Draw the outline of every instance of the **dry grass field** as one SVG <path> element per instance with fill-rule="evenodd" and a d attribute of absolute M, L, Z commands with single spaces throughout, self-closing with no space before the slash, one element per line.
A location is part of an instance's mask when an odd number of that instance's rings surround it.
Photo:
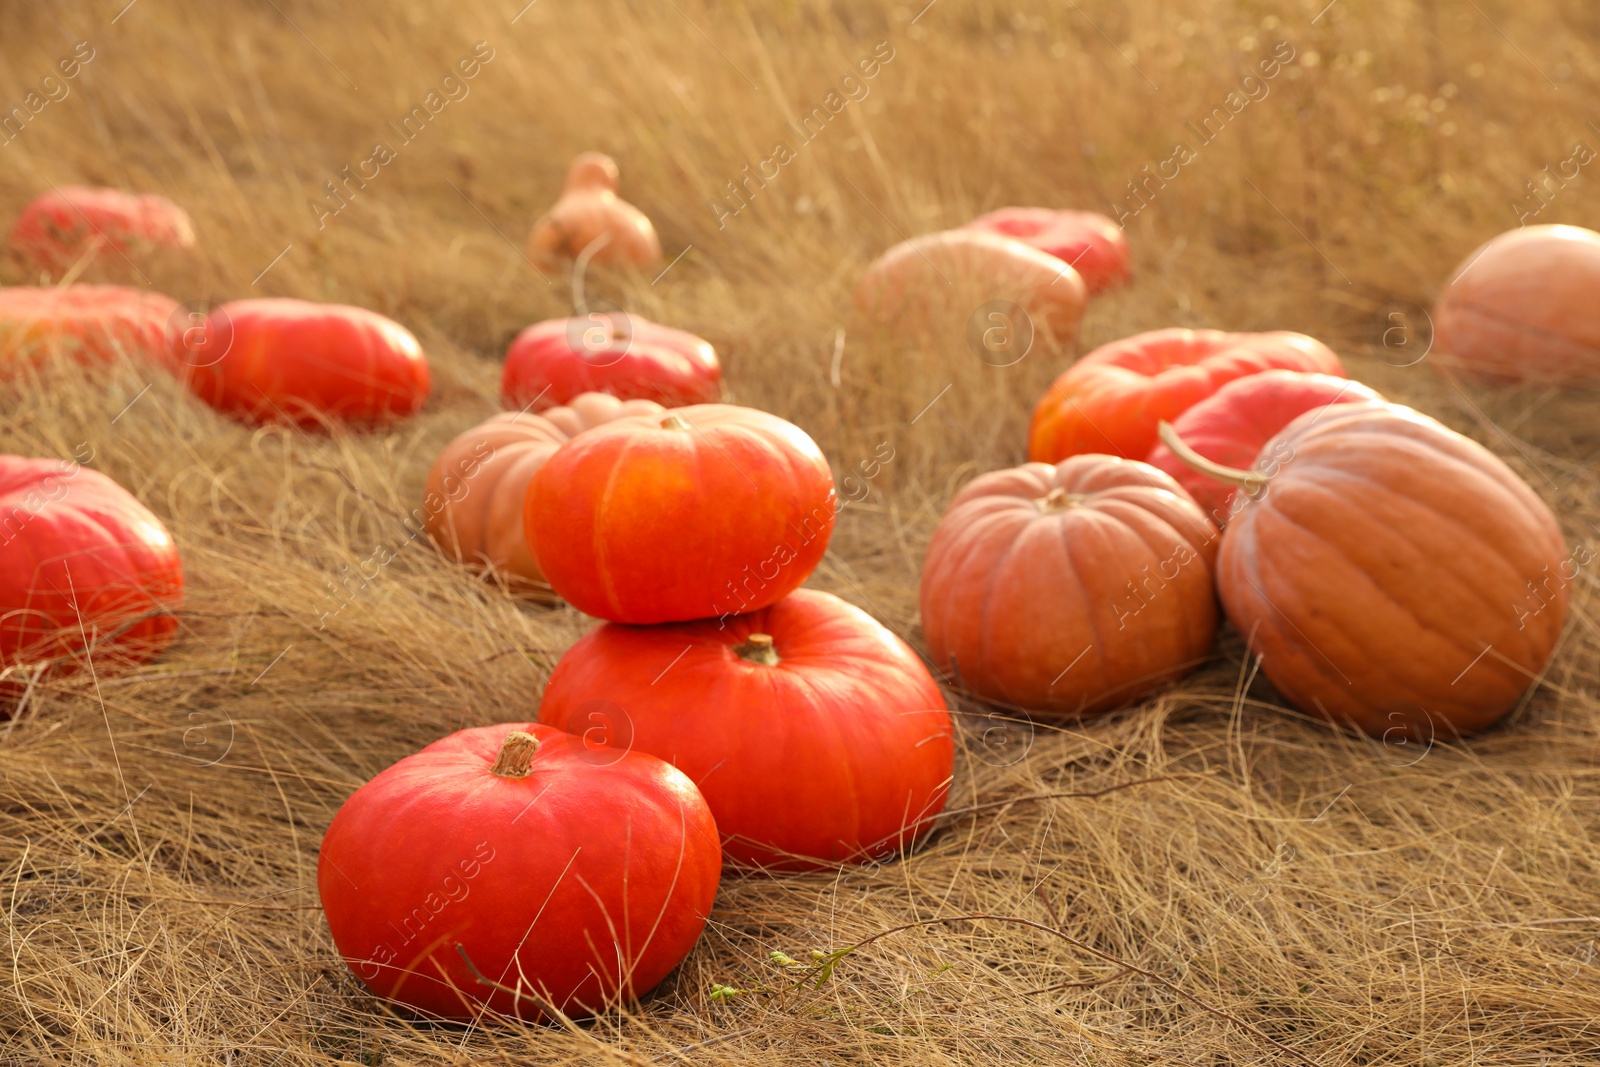
<path fill-rule="evenodd" d="M 1031 727 L 951 694 L 964 732 L 949 813 L 913 857 L 878 867 L 724 882 L 706 938 L 669 981 L 633 1009 L 572 1027 L 455 1027 L 419 1022 L 368 997 L 334 952 L 313 884 L 320 836 L 343 799 L 381 768 L 456 727 L 533 717 L 550 666 L 591 620 L 519 600 L 447 563 L 403 523 L 438 447 L 496 407 L 499 358 L 517 328 L 571 310 L 568 279 L 537 274 L 519 248 L 577 152 L 594 147 L 618 158 L 625 195 L 656 220 L 672 266 L 661 275 L 592 272 L 590 294 L 710 338 L 723 358 L 731 400 L 776 411 L 816 437 L 842 479 L 886 441 L 894 456 L 846 508 L 815 584 L 867 609 L 918 645 L 917 576 L 927 538 L 954 489 L 976 473 L 1021 460 L 1031 403 L 1070 356 L 1040 351 L 1005 369 L 980 361 L 960 337 L 883 337 L 851 309 L 852 280 L 887 245 L 1012 202 L 1127 212 L 1136 284 L 1092 303 L 1081 348 L 1167 324 L 1307 331 L 1333 344 L 1356 377 L 1457 427 L 1500 455 L 1555 507 L 1573 544 L 1600 538 L 1600 395 L 1460 385 L 1434 369 L 1425 310 L 1457 261 L 1519 220 L 1600 225 L 1600 198 L 1588 173 L 1534 200 L 1527 184 L 1600 139 L 1600 8 L 1581 0 L 955 0 L 891 5 L 865 0 L 399 0 L 351 4 L 290 0 L 30 0 L 0 8 L 0 105 L 10 109 L 83 40 L 94 52 L 74 81 L 0 148 L 0 216 L 55 184 L 107 184 L 172 196 L 196 218 L 196 261 L 90 267 L 189 302 L 284 294 L 373 307 L 415 331 L 432 359 L 436 389 L 422 415 L 383 434 L 317 436 L 237 425 L 136 367 L 14 381 L 0 397 L 0 452 L 68 458 L 80 444 L 169 524 L 184 553 L 188 592 L 178 643 L 138 672 L 51 680 L 0 737 L 0 1064 L 688 1064 L 835 1065 L 1059 1064 L 1588 1065 L 1600 1063 L 1600 623 L 1592 572 L 1575 579 L 1572 621 L 1549 674 L 1504 725 L 1464 743 L 1390 744 L 1342 735 L 1282 706 L 1229 631 L 1217 656 L 1176 690 L 1081 727 Z M 893 54 L 814 141 L 740 207 L 727 188 L 881 44 Z M 1281 41 L 1295 58 L 1207 143 L 1191 130 Z M 393 129 L 481 41 L 479 75 L 408 141 Z M 339 203 L 325 189 L 382 141 L 397 157 Z M 1128 190 L 1182 141 L 1197 157 L 1141 203 Z M 851 949 L 827 975 L 788 973 L 768 958 Z M 374 579 L 349 580 L 380 546 L 395 557 Z M 37 283 L 8 263 L 0 282 Z"/>

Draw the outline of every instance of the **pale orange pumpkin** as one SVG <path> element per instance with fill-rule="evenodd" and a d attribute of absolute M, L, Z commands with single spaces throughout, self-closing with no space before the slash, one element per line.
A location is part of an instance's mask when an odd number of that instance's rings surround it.
<path fill-rule="evenodd" d="M 502 412 L 458 436 L 444 448 L 429 473 L 422 508 L 424 526 L 444 554 L 467 563 L 485 565 L 511 585 L 535 590 L 548 587 L 523 535 L 524 499 L 531 477 L 562 444 L 586 430 L 622 417 L 662 412 L 662 406 L 650 400 L 620 400 L 607 394 L 587 393 L 574 398 L 567 406 L 548 409 L 539 414 Z"/>
<path fill-rule="evenodd" d="M 541 266 L 552 269 L 592 248 L 591 256 L 594 263 L 648 267 L 663 260 L 659 239 L 651 221 L 638 208 L 616 196 L 620 173 L 614 159 L 597 152 L 585 152 L 576 158 L 570 168 L 561 198 L 536 224 L 529 239 L 528 250 L 532 259 Z"/>

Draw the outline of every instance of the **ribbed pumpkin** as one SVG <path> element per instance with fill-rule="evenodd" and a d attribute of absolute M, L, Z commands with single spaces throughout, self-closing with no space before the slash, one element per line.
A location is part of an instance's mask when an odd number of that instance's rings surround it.
<path fill-rule="evenodd" d="M 1148 456 L 1157 442 L 1157 428 L 1236 379 L 1274 368 L 1345 376 L 1337 356 L 1321 342 L 1299 333 L 1279 332 L 1255 334 L 1173 328 L 1142 333 L 1107 344 L 1086 355 L 1057 378 L 1036 407 L 1030 431 L 1029 459 L 1053 463 L 1075 454 L 1101 452 L 1138 460 Z"/>
<path fill-rule="evenodd" d="M 168 331 L 179 304 L 160 293 L 118 286 L 71 285 L 64 288 L 0 287 L 0 378 L 25 365 L 34 365 L 62 356 L 87 365 L 126 357 L 173 369 L 178 365 L 168 346 Z"/>
<path fill-rule="evenodd" d="M 524 530 L 525 493 L 534 474 L 562 444 L 584 431 L 622 417 L 653 414 L 665 409 L 648 399 L 623 401 L 607 394 L 587 393 L 574 398 L 568 406 L 545 409 L 541 414 L 503 412 L 460 434 L 443 449 L 430 471 L 422 504 L 423 523 L 433 540 L 447 556 L 470 564 L 485 565 L 512 585 L 549 589 L 529 550 Z"/>
<path fill-rule="evenodd" d="M 934 663 L 970 692 L 992 700 L 1062 718 L 1091 715 L 1117 707 L 1189 672 L 1209 654 L 1218 621 L 1212 579 L 1217 530 L 1170 476 L 1145 464 L 1104 455 L 1083 455 L 1054 466 L 1035 463 L 979 476 L 957 494 L 935 531 L 924 564 L 920 594 L 922 628 Z"/>
<path fill-rule="evenodd" d="M 1574 226 L 1544 225 L 1509 231 L 1482 245 L 1458 267 L 1437 303 L 1433 316 L 1434 338 L 1431 352 L 1436 363 L 1491 381 L 1528 381 L 1556 384 L 1594 384 L 1600 375 L 1600 233 Z"/>
<path fill-rule="evenodd" d="M 1571 581 L 1586 559 L 1567 553 L 1556 519 L 1541 499 L 1499 459 L 1480 445 L 1406 406 L 1368 402 L 1308 413 L 1289 425 L 1262 450 L 1281 457 L 1276 474 L 1233 519 L 1224 534 L 1217 565 L 1218 587 L 1227 615 L 1261 660 L 1261 669 L 1285 698 L 1302 709 L 1382 738 L 1445 739 L 1485 728 L 1512 709 L 1550 660 L 1567 615 Z M 1221 472 L 1241 484 L 1242 472 Z"/>
<path fill-rule="evenodd" d="M 9 235 L 9 246 L 33 265 L 52 272 L 66 271 L 92 247 L 100 248 L 99 258 L 115 269 L 124 266 L 123 256 L 141 257 L 158 248 L 188 250 L 196 243 L 189 215 L 171 200 L 155 194 L 132 194 L 117 189 L 68 186 L 41 195 L 24 207 Z"/>
<path fill-rule="evenodd" d="M 527 243 L 530 258 L 550 270 L 588 250 L 595 263 L 647 267 L 659 263 L 663 256 L 654 225 L 639 209 L 616 196 L 620 174 L 614 159 L 597 152 L 581 153 L 570 166 L 562 197 L 536 224 Z"/>
<path fill-rule="evenodd" d="M 711 343 L 691 333 L 655 323 L 636 315 L 614 312 L 543 321 L 523 329 L 509 347 L 504 361 L 501 384 L 502 405 L 509 410 L 537 410 L 566 404 L 585 392 L 603 392 L 625 399 L 648 399 L 670 407 L 718 401 L 721 394 L 721 368 Z"/>
<path fill-rule="evenodd" d="M 1083 277 L 1088 294 L 1092 296 L 1127 284 L 1131 279 L 1130 249 L 1123 231 L 1111 218 L 1096 212 L 1029 207 L 1006 207 L 987 213 L 965 224 L 964 229 L 984 230 L 1019 240 L 1067 262 Z"/>

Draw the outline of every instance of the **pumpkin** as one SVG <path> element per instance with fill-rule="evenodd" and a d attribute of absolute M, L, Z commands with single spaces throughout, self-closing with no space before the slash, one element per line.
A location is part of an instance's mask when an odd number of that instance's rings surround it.
<path fill-rule="evenodd" d="M 1136 460 L 1146 458 L 1157 443 L 1158 423 L 1171 420 L 1233 380 L 1274 368 L 1345 376 L 1337 355 L 1312 337 L 1290 332 L 1242 333 L 1174 328 L 1142 333 L 1107 344 L 1083 357 L 1056 379 L 1035 409 L 1030 430 L 1029 459 L 1049 464 L 1079 453 L 1105 452 Z"/>
<path fill-rule="evenodd" d="M 563 443 L 584 430 L 626 416 L 655 414 L 665 409 L 650 400 L 622 401 L 605 394 L 587 393 L 574 398 L 569 406 L 547 409 L 540 414 L 502 412 L 458 436 L 443 449 L 429 472 L 420 516 L 429 535 L 446 555 L 465 562 L 482 563 L 512 585 L 549 588 L 529 551 L 522 520 L 527 487 L 534 474 Z"/>
<path fill-rule="evenodd" d="M 182 599 L 183 579 L 179 553 L 164 523 L 108 476 L 74 462 L 0 455 L 0 668 L 67 659 L 83 654 L 88 637 L 97 664 L 144 662 L 160 654 L 171 642 L 179 624 L 173 612 Z M 85 444 L 78 451 L 85 461 L 94 454 Z"/>
<path fill-rule="evenodd" d="M 1062 346 L 1074 343 L 1086 301 L 1085 280 L 1067 263 L 1023 242 L 991 232 L 963 229 L 924 235 L 893 246 L 869 266 L 854 290 L 858 306 L 883 323 L 921 323 L 937 331 L 963 329 L 971 315 L 989 301 L 1006 301 L 1018 305 L 1032 320 L 1035 330 Z"/>
<path fill-rule="evenodd" d="M 118 259 L 129 254 L 137 258 L 156 248 L 191 249 L 196 241 L 189 215 L 173 201 L 155 194 L 132 194 L 115 189 L 68 186 L 40 195 L 24 208 L 10 232 L 9 246 L 26 261 L 46 271 L 61 273 L 76 263 L 92 247 L 99 248 L 102 259 Z"/>
<path fill-rule="evenodd" d="M 66 356 L 86 365 L 129 357 L 173 369 L 177 367 L 167 345 L 168 332 L 180 305 L 163 294 L 131 288 L 97 285 L 70 285 L 64 288 L 0 287 L 0 378 L 22 366 L 37 365 L 56 356 Z"/>
<path fill-rule="evenodd" d="M 671 765 L 638 751 L 596 759 L 580 738 L 537 724 L 501 724 L 458 731 L 397 762 L 355 791 L 334 816 L 320 847 L 316 882 L 334 942 L 352 972 L 376 995 L 434 1016 L 468 1020 L 488 1011 L 525 1021 L 586 1015 L 632 1000 L 654 988 L 690 951 L 701 934 L 719 885 L 721 858 L 715 822 L 693 783 Z"/>
<path fill-rule="evenodd" d="M 920 592 L 922 628 L 933 663 L 972 694 L 1055 718 L 1090 716 L 1116 708 L 1185 675 L 1209 654 L 1218 622 L 1212 579 L 1217 530 L 1170 476 L 1146 464 L 1105 455 L 1079 455 L 1053 466 L 1036 462 L 979 476 L 957 493 L 934 532 L 924 563 Z"/>
<path fill-rule="evenodd" d="M 570 166 L 562 195 L 551 209 L 537 221 L 528 241 L 528 254 L 540 267 L 555 268 L 589 250 L 593 263 L 647 267 L 657 264 L 664 258 L 654 225 L 639 209 L 616 196 L 620 173 L 614 160 L 599 152 L 581 153 Z"/>
<path fill-rule="evenodd" d="M 584 316 L 543 321 L 520 331 L 505 356 L 501 387 L 502 405 L 509 410 L 536 410 L 566 404 L 585 392 L 605 392 L 623 399 L 647 399 L 669 406 L 716 402 L 720 396 L 721 368 L 714 350 L 707 341 L 690 333 L 624 313 L 592 313 Z"/>
<path fill-rule="evenodd" d="M 944 806 L 953 764 L 951 720 L 937 684 L 910 648 L 865 612 L 827 593 L 802 589 L 759 611 L 726 619 L 647 627 L 604 624 L 573 645 L 554 668 L 542 699 L 539 721 L 578 734 L 601 726 L 604 739 L 669 760 L 698 785 L 715 817 L 727 862 L 773 870 L 802 870 L 829 863 L 870 861 L 904 850 L 923 834 Z"/>
<path fill-rule="evenodd" d="M 1539 225 L 1510 231 L 1487 242 L 1457 268 L 1439 299 L 1433 315 L 1434 338 L 1431 350 L 1439 364 L 1485 380 L 1504 382 L 1529 381 L 1551 384 L 1591 384 L 1600 379 L 1600 310 L 1594 295 L 1600 288 L 1600 232 L 1567 225 Z"/>
<path fill-rule="evenodd" d="M 1268 476 L 1216 467 L 1190 454 L 1189 460 L 1255 495 L 1225 529 L 1217 564 L 1218 588 L 1227 617 L 1248 640 L 1266 676 L 1288 701 L 1310 713 L 1386 738 L 1447 739 L 1487 727 L 1513 708 L 1549 662 L 1566 619 L 1572 578 L 1593 553 L 1567 554 L 1553 513 L 1526 484 L 1487 449 L 1409 407 L 1369 402 L 1305 413 L 1280 432 L 1261 452 L 1275 458 Z M 1169 429 L 1168 445 L 1186 451 Z"/>
<path fill-rule="evenodd" d="M 524 522 L 532 556 L 556 593 L 583 612 L 612 621 L 641 624 L 680 621 L 754 611 L 778 601 L 802 583 L 822 559 L 833 528 L 837 500 L 830 468 L 814 441 L 799 428 L 768 412 L 710 403 L 674 409 L 663 414 L 622 418 L 577 436 L 559 449 L 533 476 L 525 501 Z"/>
<path fill-rule="evenodd" d="M 1131 279 L 1131 255 L 1123 230 L 1109 217 L 1095 212 L 1022 207 L 1006 207 L 983 215 L 965 224 L 963 228 L 996 233 L 1019 240 L 1069 263 L 1083 278 L 1088 295 L 1093 296 L 1127 284 Z"/>
<path fill-rule="evenodd" d="M 1273 370 L 1237 379 L 1182 413 L 1172 423 L 1174 432 L 1197 454 L 1222 466 L 1249 468 L 1261 453 L 1263 446 L 1289 423 L 1306 411 L 1332 404 L 1357 403 L 1382 400 L 1376 391 L 1354 380 L 1332 375 Z M 1196 471 L 1159 441 L 1145 461 L 1171 475 L 1219 526 L 1225 525 L 1232 507 L 1243 505 L 1234 487 Z"/>
<path fill-rule="evenodd" d="M 276 298 L 238 300 L 213 308 L 202 331 L 189 331 L 174 340 L 173 349 L 182 363 L 187 383 L 200 398 L 224 413 L 250 423 L 290 422 L 305 428 L 321 427 L 332 421 L 368 428 L 417 412 L 429 393 L 430 375 L 425 356 L 413 335 L 398 323 L 363 308 Z"/>

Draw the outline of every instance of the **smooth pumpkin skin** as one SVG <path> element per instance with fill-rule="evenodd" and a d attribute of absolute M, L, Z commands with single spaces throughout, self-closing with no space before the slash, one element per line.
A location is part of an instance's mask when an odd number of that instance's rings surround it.
<path fill-rule="evenodd" d="M 540 706 L 540 721 L 580 735 L 601 725 L 604 738 L 669 760 L 697 784 L 715 815 L 727 862 L 770 870 L 804 870 L 831 863 L 872 861 L 904 850 L 927 831 L 946 802 L 954 758 L 951 721 L 938 685 L 909 646 L 866 613 L 830 594 L 801 588 L 767 609 L 722 620 L 647 627 L 604 624 L 576 643 L 553 670 Z M 745 658 L 737 650 L 754 634 L 769 634 L 778 662 L 772 666 Z"/>
<path fill-rule="evenodd" d="M 1169 422 L 1231 381 L 1274 368 L 1346 376 L 1337 356 L 1326 345 L 1306 335 L 1284 331 L 1254 334 L 1172 328 L 1138 334 L 1107 344 L 1086 355 L 1057 378 L 1036 407 L 1030 428 L 1029 459 L 1050 464 L 1079 453 L 1103 452 L 1137 460 L 1149 455 L 1156 444 L 1159 423 Z"/>
<path fill-rule="evenodd" d="M 1006 207 L 982 215 L 965 224 L 964 229 L 984 230 L 1019 240 L 1067 262 L 1082 276 L 1089 297 L 1126 285 L 1131 281 L 1131 253 L 1123 231 L 1114 220 L 1097 212 L 1029 207 Z"/>
<path fill-rule="evenodd" d="M 178 549 L 165 525 L 130 493 L 104 474 L 71 461 L 0 456 L 0 668 L 76 656 L 86 648 L 84 638 L 115 636 L 95 643 L 96 665 L 108 662 L 136 663 L 154 659 L 171 643 L 179 625 L 174 611 L 182 601 L 183 577 Z"/>
<path fill-rule="evenodd" d="M 74 284 L 64 288 L 18 287 L 0 288 L 0 379 L 25 366 L 34 366 L 57 357 L 71 358 L 86 366 L 127 357 L 175 371 L 176 363 L 168 346 L 168 332 L 179 304 L 161 293 L 120 286 Z"/>
<path fill-rule="evenodd" d="M 528 484 L 535 473 L 562 444 L 579 433 L 618 418 L 658 413 L 666 409 L 649 400 L 620 400 L 607 394 L 587 393 L 574 398 L 569 406 L 546 409 L 542 414 L 502 412 L 457 436 L 441 451 L 428 476 L 421 509 L 425 528 L 444 555 L 465 562 L 485 565 L 512 585 L 549 588 L 528 548 L 523 513 Z"/>
<path fill-rule="evenodd" d="M 193 225 L 186 211 L 168 198 L 153 194 L 134 194 L 115 189 L 68 186 L 39 195 L 25 207 L 16 220 L 9 235 L 9 246 L 34 266 L 53 272 L 67 271 L 97 240 L 104 245 L 99 258 L 121 262 L 120 253 L 136 257 L 155 247 L 189 250 L 196 244 Z"/>
<path fill-rule="evenodd" d="M 1224 535 L 1218 561 L 1218 589 L 1228 617 L 1261 657 L 1261 669 L 1284 697 L 1301 709 L 1382 737 L 1449 738 L 1485 728 L 1511 710 L 1552 656 L 1566 617 L 1570 584 L 1560 569 L 1569 556 L 1553 513 L 1526 484 L 1487 449 L 1409 407 L 1373 403 L 1308 413 L 1290 424 L 1264 450 L 1284 455 L 1278 472 L 1257 500 L 1237 513 Z"/>
<path fill-rule="evenodd" d="M 581 739 L 538 724 L 510 723 L 458 731 L 399 761 L 356 790 L 335 815 L 322 842 L 316 877 L 334 943 L 353 972 L 372 993 L 434 1016 L 470 1020 L 486 1007 L 525 1022 L 549 1016 L 529 992 L 569 1016 L 584 1016 L 647 993 L 687 956 L 703 930 L 720 881 L 721 855 L 715 824 L 702 796 L 680 771 L 638 751 L 597 762 Z M 516 730 L 540 741 L 525 778 L 502 777 L 491 772 L 504 738 Z M 477 981 L 466 959 L 484 976 L 524 993 L 520 998 Z"/>
<path fill-rule="evenodd" d="M 983 230 L 959 229 L 924 235 L 896 244 L 868 266 L 855 288 L 856 305 L 882 323 L 900 324 L 918 322 L 934 328 L 963 328 L 971 314 L 986 300 L 1009 300 L 1026 310 L 1038 331 L 1064 347 L 1076 341 L 1088 293 L 1082 275 L 1063 261 L 1021 241 Z"/>
<path fill-rule="evenodd" d="M 524 523 L 532 556 L 555 592 L 581 611 L 615 622 L 648 624 L 725 616 L 769 606 L 802 584 L 820 562 L 832 531 L 838 503 L 830 468 L 814 441 L 795 425 L 765 411 L 713 403 L 674 409 L 658 415 L 623 418 L 580 435 L 558 450 L 531 479 L 525 503 Z"/>
<path fill-rule="evenodd" d="M 1178 416 L 1171 424 L 1181 440 L 1207 459 L 1235 469 L 1252 469 L 1267 442 L 1304 412 L 1332 404 L 1362 403 L 1382 400 L 1378 392 L 1359 382 L 1338 376 L 1282 370 L 1272 370 L 1235 380 Z M 1233 488 L 1194 470 L 1159 441 L 1145 461 L 1173 476 L 1218 526 L 1225 526 L 1237 495 Z"/>
<path fill-rule="evenodd" d="M 372 428 L 415 413 L 427 398 L 431 381 L 427 361 L 415 337 L 401 325 L 365 308 L 270 297 L 237 301 L 214 308 L 208 317 L 202 346 L 189 346 L 175 339 L 173 349 L 190 387 L 201 399 L 226 414 L 255 425 L 286 421 L 308 429 L 324 427 L 329 421 Z"/>
<path fill-rule="evenodd" d="M 922 628 L 935 667 L 953 675 L 955 683 L 982 697 L 1063 720 L 1110 711 L 1188 673 L 1211 652 L 1218 619 L 1212 578 L 1218 531 L 1170 476 L 1141 462 L 1094 454 L 1072 457 L 1055 466 L 1035 463 L 978 476 L 958 493 L 936 529 L 925 559 L 920 590 Z"/>
<path fill-rule="evenodd" d="M 608 239 L 592 253 L 592 262 L 609 265 L 629 265 L 642 268 L 658 264 L 663 259 L 659 239 L 651 221 L 639 209 L 615 195 L 621 175 L 613 158 L 597 152 L 585 152 L 576 157 L 569 169 L 563 194 L 549 211 L 537 221 L 528 241 L 528 254 L 538 265 L 552 270 L 573 259 L 601 237 Z"/>
<path fill-rule="evenodd" d="M 535 410 L 564 405 L 586 392 L 604 392 L 623 399 L 648 399 L 670 407 L 716 402 L 721 396 L 721 367 L 711 343 L 689 332 L 657 324 L 634 314 L 595 314 L 532 324 L 517 335 L 505 355 L 501 387 L 502 405 L 509 410 Z"/>
<path fill-rule="evenodd" d="M 1540 225 L 1509 231 L 1482 245 L 1457 268 L 1435 307 L 1433 353 L 1437 363 L 1492 382 L 1528 381 L 1551 384 L 1592 384 L 1600 379 L 1600 308 L 1594 296 L 1600 289 L 1600 233 L 1569 225 Z"/>

